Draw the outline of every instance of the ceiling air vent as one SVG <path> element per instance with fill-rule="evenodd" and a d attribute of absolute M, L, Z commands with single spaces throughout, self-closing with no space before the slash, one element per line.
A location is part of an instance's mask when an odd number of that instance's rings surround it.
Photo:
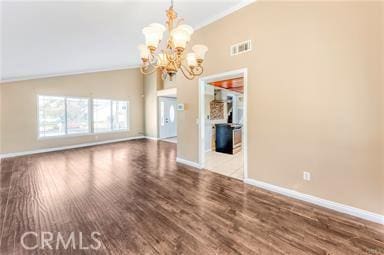
<path fill-rule="evenodd" d="M 235 44 L 230 47 L 230 55 L 233 56 L 241 54 L 246 52 L 251 51 L 251 40 L 246 40 L 248 41 L 245 41 Z"/>

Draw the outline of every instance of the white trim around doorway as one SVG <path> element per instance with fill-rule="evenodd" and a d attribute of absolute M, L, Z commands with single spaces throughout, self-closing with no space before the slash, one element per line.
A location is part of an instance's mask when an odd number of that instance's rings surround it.
<path fill-rule="evenodd" d="M 177 88 L 167 88 L 169 89 L 158 90 L 157 92 L 157 96 L 160 97 L 172 97 L 176 98 L 177 96 Z"/>
<path fill-rule="evenodd" d="M 244 81 L 244 85 L 243 120 L 243 135 L 244 135 L 242 143 L 243 157 L 243 163 L 244 167 L 243 172 L 243 180 L 248 179 L 248 134 L 247 125 L 248 127 L 247 118 L 247 112 L 248 90 L 248 72 L 247 68 L 244 68 L 217 74 L 203 77 L 199 79 L 199 140 L 199 165 L 204 169 L 205 155 L 205 148 L 204 144 L 205 138 L 205 118 L 204 105 L 205 85 L 210 82 L 220 80 L 230 79 L 232 78 L 243 77 Z"/>

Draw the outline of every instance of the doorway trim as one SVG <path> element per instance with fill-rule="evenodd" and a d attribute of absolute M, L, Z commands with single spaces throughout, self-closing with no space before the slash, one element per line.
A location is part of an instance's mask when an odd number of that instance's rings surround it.
<path fill-rule="evenodd" d="M 205 85 L 208 83 L 213 81 L 229 79 L 239 77 L 243 77 L 244 81 L 244 90 L 243 113 L 243 135 L 244 135 L 242 143 L 243 157 L 243 180 L 246 180 L 248 177 L 248 127 L 247 116 L 248 108 L 247 104 L 248 100 L 248 68 L 244 68 L 221 73 L 203 77 L 199 78 L 199 117 L 198 121 L 199 125 L 199 164 L 201 168 L 204 168 L 205 156 L 205 104 Z"/>
<path fill-rule="evenodd" d="M 177 103 L 177 98 L 172 96 L 172 97 L 163 96 L 158 96 L 157 99 L 158 106 L 157 104 L 158 110 L 158 124 L 157 122 L 158 130 L 158 139 L 160 140 L 169 138 L 173 137 L 177 137 L 177 111 L 176 113 Z M 171 122 L 175 124 L 176 130 L 175 132 L 176 134 L 175 136 L 169 136 L 168 134 L 164 135 L 164 129 L 162 129 L 162 121 L 165 121 L 164 122 L 164 124 L 168 123 L 166 120 L 165 116 L 164 117 L 165 119 L 163 120 L 162 120 L 161 115 L 162 117 L 161 107 L 161 103 L 163 102 L 164 104 L 164 116 L 165 114 L 166 116 L 166 106 L 165 108 L 166 102 L 174 102 L 174 106 L 173 109 L 174 113 L 174 117 L 173 122 L 170 119 Z M 165 128 L 166 125 L 164 125 Z M 168 132 L 169 131 L 165 132 L 168 133 Z"/>

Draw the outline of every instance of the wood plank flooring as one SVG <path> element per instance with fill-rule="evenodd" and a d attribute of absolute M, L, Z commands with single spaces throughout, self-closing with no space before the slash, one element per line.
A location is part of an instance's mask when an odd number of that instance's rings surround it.
<path fill-rule="evenodd" d="M 0 185 L 0 254 L 295 254 L 384 254 L 384 230 L 383 226 L 338 213 L 247 185 L 241 181 L 204 170 L 200 171 L 175 163 L 176 144 L 146 140 L 135 140 L 126 142 L 1 160 Z M 39 242 L 41 232 L 51 232 L 55 236 L 49 243 L 53 249 L 42 246 L 32 250 L 25 250 L 21 244 L 21 236 L 28 231 L 37 232 L 37 237 L 31 235 L 24 241 L 30 247 Z M 83 246 L 77 244 L 64 249 L 62 245 L 56 249 L 58 233 L 68 239 L 73 231 L 78 239 L 81 231 Z M 90 249 L 89 244 L 95 243 L 91 236 L 92 232 L 100 232 L 101 249 Z M 84 246 L 89 249 L 80 249 Z"/>

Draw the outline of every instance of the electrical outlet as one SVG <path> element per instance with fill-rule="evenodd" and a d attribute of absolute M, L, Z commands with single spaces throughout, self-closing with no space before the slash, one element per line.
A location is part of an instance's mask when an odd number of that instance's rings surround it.
<path fill-rule="evenodd" d="M 311 173 L 310 172 L 304 171 L 303 174 L 303 179 L 306 181 L 310 181 L 311 179 Z"/>

